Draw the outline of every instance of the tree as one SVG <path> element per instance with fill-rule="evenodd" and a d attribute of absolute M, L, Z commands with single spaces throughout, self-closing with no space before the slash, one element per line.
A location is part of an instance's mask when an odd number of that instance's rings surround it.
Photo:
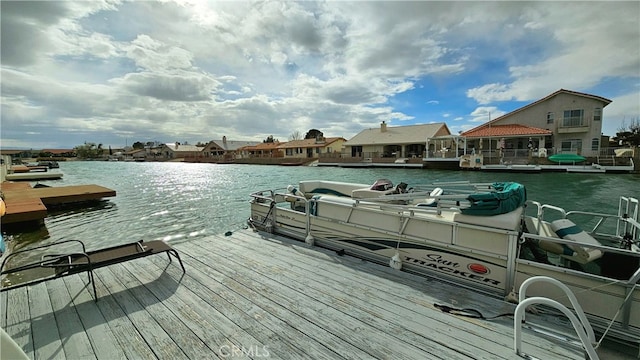
<path fill-rule="evenodd" d="M 94 159 L 99 157 L 102 153 L 102 143 L 98 146 L 94 143 L 86 143 L 86 141 L 83 145 L 77 146 L 74 149 L 77 155 L 77 157 L 87 159 Z"/>
<path fill-rule="evenodd" d="M 296 130 L 289 136 L 289 141 L 300 140 L 302 139 L 300 132 Z"/>
<path fill-rule="evenodd" d="M 269 135 L 264 141 L 263 139 L 263 143 L 272 143 L 277 142 L 277 139 L 274 139 L 273 135 Z"/>
<path fill-rule="evenodd" d="M 304 139 L 315 139 L 319 137 L 321 138 L 324 137 L 324 136 L 322 132 L 316 129 L 310 129 L 305 136 Z"/>
<path fill-rule="evenodd" d="M 640 118 L 636 117 L 636 118 L 631 120 L 630 124 L 627 126 L 625 121 L 623 121 L 622 126 L 618 130 L 615 137 L 612 139 L 620 145 L 633 146 L 640 146 Z"/>
<path fill-rule="evenodd" d="M 143 142 L 137 141 L 135 142 L 134 142 L 132 146 L 134 150 L 135 149 L 142 149 L 146 146 L 142 143 Z"/>

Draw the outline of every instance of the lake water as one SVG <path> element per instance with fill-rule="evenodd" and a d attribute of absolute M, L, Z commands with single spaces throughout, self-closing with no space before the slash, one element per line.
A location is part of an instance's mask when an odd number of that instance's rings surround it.
<path fill-rule="evenodd" d="M 60 170 L 65 174 L 62 180 L 42 182 L 51 186 L 96 184 L 116 190 L 118 195 L 89 208 L 51 212 L 43 227 L 24 232 L 3 234 L 10 245 L 43 244 L 59 240 L 78 239 L 84 241 L 90 250 L 142 239 L 147 240 L 159 239 L 176 243 L 237 230 L 245 226 L 249 213 L 249 194 L 254 191 L 285 187 L 303 180 L 332 180 L 372 184 L 378 178 L 388 178 L 395 184 L 403 181 L 411 186 L 439 181 L 455 181 L 464 180 L 474 182 L 515 181 L 525 185 L 530 199 L 571 209 L 616 213 L 619 195 L 640 197 L 640 174 L 586 174 L 554 173 L 532 174 L 491 173 L 471 171 L 441 171 L 421 169 L 377 168 L 298 167 L 220 164 L 105 162 L 70 161 L 60 163 Z"/>

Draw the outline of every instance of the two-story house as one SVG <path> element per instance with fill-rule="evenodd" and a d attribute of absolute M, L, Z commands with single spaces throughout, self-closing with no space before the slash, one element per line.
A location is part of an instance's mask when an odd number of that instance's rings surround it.
<path fill-rule="evenodd" d="M 528 153 L 533 152 L 543 155 L 550 155 L 560 153 L 570 153 L 577 154 L 587 157 L 598 157 L 601 146 L 601 139 L 603 115 L 603 109 L 612 101 L 603 97 L 561 89 L 539 100 L 460 134 L 467 138 L 467 143 L 475 149 L 490 153 L 497 150 L 513 153 L 517 158 L 518 153 Z"/>

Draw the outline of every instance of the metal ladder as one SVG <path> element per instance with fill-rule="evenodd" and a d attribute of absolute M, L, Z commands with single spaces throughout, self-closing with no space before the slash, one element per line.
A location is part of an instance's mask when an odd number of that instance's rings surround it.
<path fill-rule="evenodd" d="M 521 345 L 522 331 L 522 325 L 525 321 L 525 311 L 528 306 L 535 304 L 540 304 L 556 308 L 569 318 L 581 342 L 584 349 L 591 360 L 600 360 L 594 348 L 596 342 L 595 335 L 592 328 L 576 298 L 572 291 L 564 284 L 557 280 L 546 276 L 535 276 L 524 281 L 520 287 L 519 294 L 519 303 L 516 308 L 514 316 L 514 349 L 517 355 L 522 356 L 527 356 L 522 351 Z M 543 282 L 555 285 L 564 291 L 576 313 L 576 315 L 564 305 L 554 300 L 544 297 L 536 297 L 526 298 L 526 290 L 534 282 Z"/>

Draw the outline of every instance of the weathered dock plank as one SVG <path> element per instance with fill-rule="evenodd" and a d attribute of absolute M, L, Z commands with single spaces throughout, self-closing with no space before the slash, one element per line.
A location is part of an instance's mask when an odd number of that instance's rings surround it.
<path fill-rule="evenodd" d="M 303 243 L 284 238 L 241 230 L 230 236 L 213 236 L 172 245 L 179 251 L 187 273 L 164 255 L 147 257 L 94 270 L 99 300 L 95 301 L 85 273 L 0 293 L 1 324 L 31 358 L 212 359 L 343 359 L 518 359 L 513 349 L 513 319 L 509 318 L 488 321 L 445 314 L 433 307 L 434 302 L 474 308 L 489 316 L 513 310 L 513 305 L 435 280 L 407 273 L 316 247 L 309 248 Z M 584 353 L 574 348 L 561 346 L 526 329 L 523 348 L 528 354 L 541 359 L 584 359 Z M 630 357 L 606 355 L 602 359 L 621 359 Z"/>
<path fill-rule="evenodd" d="M 433 306 L 434 302 L 451 306 L 477 309 L 488 317 L 495 314 L 513 313 L 516 306 L 487 297 L 477 298 L 471 291 L 464 289 L 456 289 L 456 293 L 446 290 L 443 283 L 420 277 L 415 277 L 413 285 L 404 273 L 395 271 L 382 266 L 350 257 L 326 257 L 326 259 L 341 265 L 319 269 L 316 264 L 310 262 L 292 261 L 289 255 L 292 251 L 309 253 L 313 256 L 322 255 L 315 250 L 308 250 L 301 244 L 293 249 L 268 240 L 262 245 L 270 251 L 250 252 L 253 242 L 247 241 L 239 245 L 222 242 L 209 242 L 210 246 L 215 246 L 219 253 L 224 253 L 239 261 L 259 261 L 273 263 L 265 274 L 286 286 L 293 286 L 298 291 L 308 293 L 313 292 L 316 299 L 329 297 L 333 304 L 342 307 L 344 312 L 353 313 L 347 306 L 358 309 L 363 317 L 370 315 L 372 323 L 379 322 L 379 329 L 389 328 L 391 334 L 402 334 L 402 337 L 411 337 L 413 332 L 418 334 L 432 333 L 424 347 L 433 347 L 435 343 L 449 348 L 452 337 L 457 339 L 455 346 L 457 350 L 471 356 L 485 355 L 499 357 L 499 354 L 491 353 L 496 347 L 485 349 L 479 346 L 485 339 L 487 332 L 498 333 L 505 335 L 496 339 L 503 347 L 512 347 L 512 318 L 506 317 L 492 321 L 461 317 L 462 323 L 457 327 L 449 322 L 452 315 L 442 313 Z M 343 278 L 356 276 L 362 277 L 362 281 L 354 282 L 348 289 L 342 286 Z M 399 319 L 402 325 L 408 328 L 394 328 L 381 319 Z M 548 356 L 564 356 L 564 352 L 556 353 L 557 346 L 550 344 Z M 431 313 L 428 323 L 416 319 L 415 314 Z M 442 331 L 433 332 L 435 323 L 442 327 Z M 418 343 L 423 339 L 414 335 L 413 342 Z M 407 291 L 406 285 L 412 286 L 413 291 Z M 241 233 L 237 236 L 241 239 L 247 234 Z M 495 326 L 494 322 L 500 322 L 502 326 Z M 535 347 L 541 345 L 533 339 Z M 382 277 L 391 282 L 381 282 Z M 460 337 L 463 332 L 466 336 Z"/>
<path fill-rule="evenodd" d="M 86 332 L 84 331 L 84 327 L 79 317 L 75 307 L 71 306 L 73 303 L 69 293 L 63 281 L 59 279 L 55 281 L 50 281 L 46 283 L 53 313 L 66 358 L 85 359 L 95 359 L 96 357 Z"/>
<path fill-rule="evenodd" d="M 390 336 L 421 348 L 429 356 L 435 358 L 442 353 L 446 354 L 452 339 L 456 339 L 455 352 L 473 358 L 479 356 L 485 358 L 510 358 L 512 353 L 497 354 L 493 351 L 502 349 L 498 347 L 483 348 L 479 345 L 486 341 L 487 334 L 506 329 L 509 333 L 500 338 L 502 346 L 508 348 L 512 346 L 512 319 L 506 318 L 502 320 L 502 325 L 497 327 L 489 322 L 468 318 L 460 318 L 463 326 L 457 326 L 451 322 L 451 315 L 441 313 L 433 307 L 433 297 L 428 302 L 420 291 L 408 292 L 406 288 L 392 289 L 398 284 L 394 281 L 388 283 L 380 282 L 383 278 L 372 275 L 368 271 L 384 269 L 384 267 L 348 257 L 327 257 L 332 263 L 338 258 L 342 264 L 350 263 L 368 267 L 354 272 L 342 266 L 318 268 L 318 264 L 308 261 L 289 261 L 291 252 L 305 252 L 304 244 L 297 248 L 287 248 L 278 243 L 268 251 L 257 252 L 249 250 L 256 245 L 250 241 L 245 244 L 246 248 L 238 247 L 236 243 L 228 244 L 223 241 L 208 242 L 203 247 L 209 247 L 210 253 L 216 252 L 236 261 L 241 265 L 252 267 L 252 271 L 261 273 L 262 269 L 254 262 L 269 264 L 264 274 L 280 284 L 271 284 L 271 288 L 292 287 L 295 292 L 307 294 L 316 301 L 320 301 L 342 313 L 342 318 L 355 317 L 359 320 L 385 333 L 385 339 Z M 549 349 L 547 357 L 565 356 L 563 350 L 559 353 Z M 348 287 L 343 286 L 345 276 L 357 280 Z M 392 278 L 406 278 L 403 273 L 390 271 Z M 438 288 L 439 282 L 429 285 L 429 289 L 443 294 Z M 407 302 L 406 297 L 413 294 L 418 301 Z M 432 314 L 428 317 L 415 314 Z M 322 255 L 315 251 L 312 256 Z M 425 278 L 415 277 L 422 282 Z M 220 263 L 221 259 L 216 259 L 216 263 Z M 449 354 L 446 358 L 454 358 Z"/>
<path fill-rule="evenodd" d="M 119 349 L 123 352 L 126 358 L 131 359 L 156 359 L 156 357 L 148 344 L 138 330 L 134 323 L 130 320 L 118 301 L 104 284 L 100 276 L 105 269 L 103 268 L 95 272 L 96 278 L 96 286 L 99 298 L 95 304 L 99 312 L 104 318 L 108 326 L 109 330 L 119 345 Z M 90 303 L 93 302 L 93 294 L 89 287 L 84 286 L 83 278 L 78 276 L 64 278 L 71 292 L 86 292 L 91 298 L 90 302 L 83 302 L 90 308 Z"/>
<path fill-rule="evenodd" d="M 90 342 L 96 358 L 101 358 L 122 359 L 126 357 L 117 340 L 116 335 L 109 327 L 108 322 L 103 315 L 93 297 L 93 293 L 89 284 L 86 276 L 63 277 L 63 280 L 71 298 L 68 307 L 74 308 L 82 324 L 81 328 L 71 329 L 76 332 L 85 332 Z"/>
<path fill-rule="evenodd" d="M 216 270 L 224 273 L 228 277 L 223 281 L 233 287 L 235 292 L 245 291 L 248 296 L 270 300 L 294 311 L 297 315 L 317 324 L 340 339 L 365 352 L 371 357 L 378 358 L 417 358 L 424 356 L 431 358 L 443 358 L 439 349 L 435 347 L 425 348 L 417 347 L 413 341 L 402 340 L 395 336 L 401 329 L 394 327 L 392 322 L 382 321 L 387 323 L 388 332 L 372 325 L 375 317 L 366 316 L 356 308 L 347 306 L 340 309 L 335 306 L 341 301 L 331 294 L 325 296 L 321 293 L 313 292 L 311 288 L 299 288 L 290 281 L 278 283 L 261 273 L 261 263 L 257 260 L 244 259 L 240 262 L 234 263 L 236 256 L 229 256 L 222 251 L 209 251 L 204 255 L 216 262 Z M 452 354 L 448 354 L 447 358 L 460 359 L 469 357 Z M 276 266 L 272 260 L 264 265 Z M 213 242 L 202 243 L 203 247 Z M 407 336 L 406 332 L 399 337 Z M 313 336 L 322 336 L 318 333 Z"/>
<path fill-rule="evenodd" d="M 35 358 L 40 359 L 65 359 L 66 357 L 62 343 L 56 320 L 46 286 L 43 282 L 29 287 L 29 301 L 31 320 L 31 329 L 34 347 Z"/>
<path fill-rule="evenodd" d="M 249 335 L 255 338 L 243 339 L 234 338 L 234 345 L 239 348 L 252 349 L 263 352 L 268 351 L 271 357 L 298 359 L 304 358 L 315 359 L 335 359 L 340 350 L 350 354 L 352 358 L 366 358 L 366 356 L 357 356 L 360 352 L 357 348 L 344 346 L 340 341 L 325 341 L 319 342 L 317 338 L 309 335 L 324 330 L 300 318 L 293 318 L 282 314 L 291 311 L 277 303 L 258 304 L 264 302 L 261 295 L 247 296 L 232 290 L 222 283 L 227 276 L 219 272 L 210 269 L 205 265 L 188 268 L 188 274 L 182 281 L 185 286 L 193 291 L 204 301 L 216 308 L 233 323 Z M 163 261 L 156 258 L 151 261 Z"/>
<path fill-rule="evenodd" d="M 246 247 L 230 247 L 225 244 L 215 243 L 223 253 L 230 254 L 232 259 L 241 262 L 255 260 L 273 263 L 263 274 L 283 286 L 291 287 L 295 292 L 302 292 L 314 299 L 334 308 L 346 317 L 353 317 L 383 332 L 386 337 L 391 336 L 419 347 L 426 354 L 436 357 L 449 348 L 452 337 L 457 329 L 448 322 L 448 315 L 443 315 L 441 321 L 436 314 L 427 325 L 414 315 L 435 310 L 432 305 L 413 303 L 408 306 L 402 306 L 406 301 L 388 289 L 375 288 L 380 278 L 365 282 L 354 282 L 353 286 L 345 287 L 339 285 L 345 276 L 360 276 L 340 267 L 337 274 L 332 273 L 327 269 L 319 269 L 314 266 L 308 266 L 309 262 L 291 263 L 285 254 L 277 253 L 278 248 L 273 248 L 269 255 L 250 253 L 246 253 Z M 461 339 L 456 344 L 457 351 L 470 359 L 480 355 L 499 358 L 499 354 L 491 353 L 489 349 L 478 348 L 475 344 L 468 344 Z M 434 322 L 440 322 L 446 333 L 434 332 Z M 428 338 L 423 334 L 430 334 Z"/>
<path fill-rule="evenodd" d="M 166 359 L 185 358 L 185 354 L 175 343 L 171 337 L 163 328 L 163 324 L 159 324 L 148 312 L 138 299 L 133 296 L 132 293 L 136 287 L 145 287 L 140 282 L 130 277 L 122 279 L 112 275 L 110 269 L 106 268 L 102 268 L 99 275 L 101 280 L 110 293 L 122 309 L 124 313 L 134 326 L 147 344 L 152 344 L 150 347 L 156 358 Z"/>
<path fill-rule="evenodd" d="M 158 297 L 148 288 L 155 280 L 154 278 L 150 283 L 144 282 L 139 282 L 145 286 L 138 286 L 132 287 L 129 291 L 133 298 L 137 299 L 153 320 L 161 326 L 163 330 L 171 339 L 175 346 L 183 352 L 186 358 L 195 359 L 203 358 L 207 357 L 211 354 L 211 350 L 203 340 L 197 335 L 183 322 L 182 318 L 175 309 L 168 307 L 169 304 L 165 304 L 168 298 Z M 135 276 L 122 265 L 116 265 L 109 268 L 112 273 L 113 277 L 121 280 L 127 278 L 135 279 L 139 281 Z M 160 271 L 156 271 L 156 280 L 159 276 L 164 277 L 168 276 Z M 180 356 L 179 352 L 178 354 L 169 356 Z M 139 267 L 136 269 L 143 270 Z M 109 281 L 108 277 L 105 281 Z M 162 353 L 159 357 L 163 357 Z"/>
<path fill-rule="evenodd" d="M 5 330 L 30 358 L 34 358 L 34 347 L 31 328 L 31 317 L 29 305 L 29 299 L 28 288 L 20 288 L 10 292 L 2 293 L 7 299 L 6 325 Z"/>

